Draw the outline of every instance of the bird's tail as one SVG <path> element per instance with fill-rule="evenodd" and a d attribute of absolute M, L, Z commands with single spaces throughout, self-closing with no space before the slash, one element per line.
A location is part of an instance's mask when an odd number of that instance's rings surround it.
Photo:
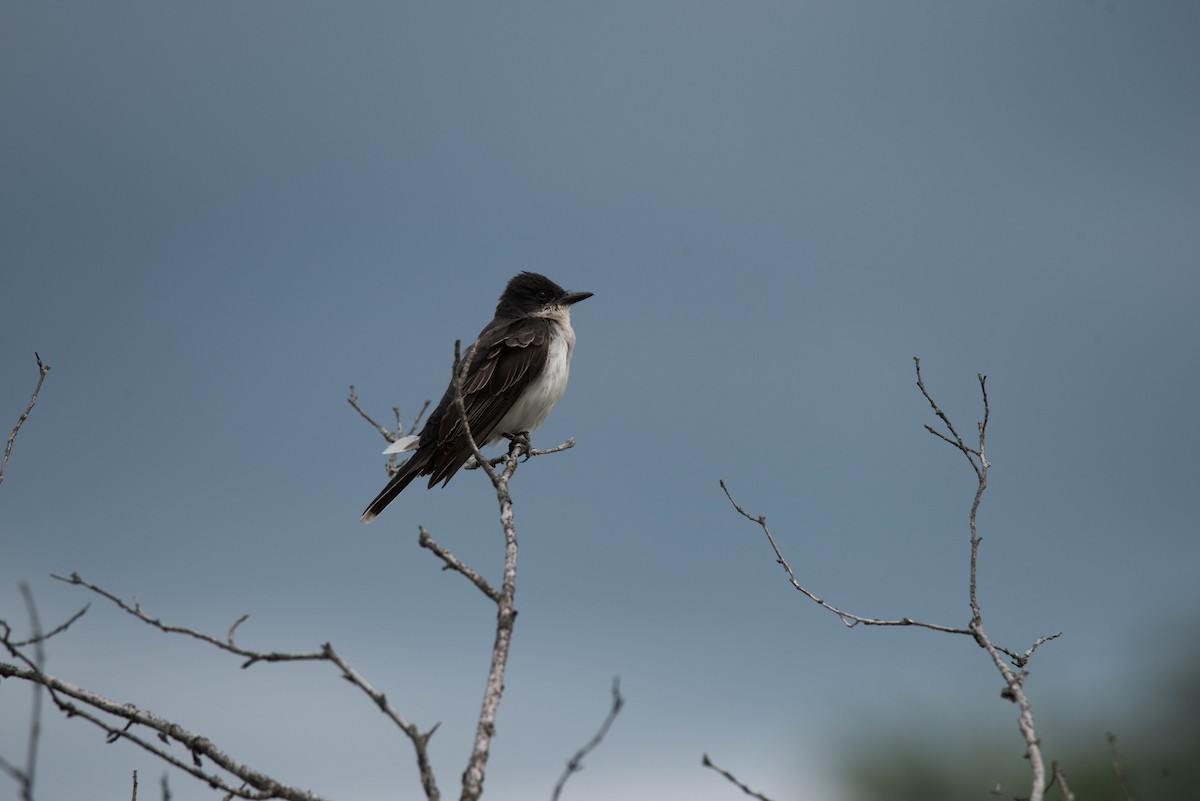
<path fill-rule="evenodd" d="M 361 519 L 364 524 L 368 524 L 404 490 L 412 480 L 421 475 L 425 461 L 414 456 L 404 463 L 384 488 L 366 508 Z"/>

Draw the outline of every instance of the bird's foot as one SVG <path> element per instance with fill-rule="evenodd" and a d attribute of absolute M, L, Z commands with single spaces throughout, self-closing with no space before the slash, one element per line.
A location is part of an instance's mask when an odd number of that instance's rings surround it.
<path fill-rule="evenodd" d="M 530 432 L 525 432 L 518 432 L 514 434 L 504 434 L 503 436 L 510 440 L 509 452 L 510 456 L 519 445 L 524 449 L 524 462 L 530 458 L 530 452 L 532 448 L 530 437 Z"/>

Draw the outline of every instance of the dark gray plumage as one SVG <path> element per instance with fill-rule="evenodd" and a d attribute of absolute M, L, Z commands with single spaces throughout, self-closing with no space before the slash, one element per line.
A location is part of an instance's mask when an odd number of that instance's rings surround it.
<path fill-rule="evenodd" d="M 570 306 L 593 295 L 589 292 L 569 292 L 542 275 L 525 271 L 510 280 L 499 300 L 493 320 L 483 329 L 469 354 L 470 362 L 461 390 L 472 435 L 479 445 L 496 441 L 503 436 L 529 432 L 542 423 L 565 390 L 575 338 L 569 315 Z M 444 486 L 468 459 L 472 452 L 453 402 L 451 385 L 423 426 L 412 455 L 364 511 L 362 521 L 368 524 L 417 477 L 429 476 L 428 488 L 440 481 Z"/>

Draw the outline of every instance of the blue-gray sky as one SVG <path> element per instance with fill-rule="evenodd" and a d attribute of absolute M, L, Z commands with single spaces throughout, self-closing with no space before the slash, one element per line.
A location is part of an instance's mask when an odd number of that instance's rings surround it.
<path fill-rule="evenodd" d="M 0 618 L 21 618 L 17 581 L 29 580 L 49 622 L 88 600 L 47 575 L 76 570 L 168 620 L 220 633 L 242 612 L 244 645 L 302 651 L 329 639 L 422 727 L 442 721 L 432 752 L 444 790 L 454 787 L 468 752 L 490 645 L 490 605 L 416 546 L 417 525 L 493 576 L 501 558 L 494 498 L 479 473 L 460 474 L 446 490 L 411 489 L 368 529 L 357 518 L 384 481 L 380 439 L 345 403 L 348 384 L 381 419 L 395 403 L 407 418 L 445 387 L 454 339 L 475 336 L 509 276 L 527 268 L 596 294 L 574 312 L 578 340 L 570 390 L 535 439 L 542 446 L 575 436 L 578 448 L 523 465 L 513 486 L 522 543 L 517 634 L 486 791 L 495 800 L 547 797 L 564 761 L 604 717 L 611 678 L 619 674 L 629 703 L 606 742 L 568 786 L 567 798 L 735 798 L 739 792 L 698 765 L 704 751 L 774 798 L 835 798 L 834 752 L 887 720 L 950 717 L 1011 734 L 1010 765 L 1023 751 L 993 668 L 970 642 L 919 631 L 848 630 L 790 589 L 759 533 L 733 513 L 716 483 L 723 477 L 749 509 L 766 515 L 799 576 L 827 599 L 860 613 L 966 623 L 966 516 L 974 481 L 964 460 L 921 430 L 931 414 L 915 389 L 911 356 L 921 355 L 930 388 L 966 433 L 980 414 L 975 373 L 989 374 L 991 485 L 981 512 L 981 598 L 990 632 L 1015 649 L 1058 629 L 1065 636 L 1039 653 L 1028 686 L 1052 756 L 1056 726 L 1085 710 L 1121 724 L 1136 714 L 1120 685 L 1164 643 L 1147 635 L 1200 611 L 1196 397 L 1200 396 L 1200 11 L 1190 2 L 493 4 L 7 2 L 0 22 L 0 419 L 6 432 L 29 398 L 37 349 L 53 368 L 0 487 Z M 49 672 L 178 719 L 254 765 L 334 798 L 414 797 L 418 791 L 410 745 L 364 700 L 322 666 L 254 667 L 151 632 L 99 605 L 50 649 Z M 156 777 L 153 760 L 78 723 L 52 720 L 43 739 L 41 798 L 121 795 L 131 770 Z M 0 751 L 12 758 L 24 733 L 25 690 L 0 691 Z M 211 797 L 187 778 L 173 778 L 176 799 Z"/>

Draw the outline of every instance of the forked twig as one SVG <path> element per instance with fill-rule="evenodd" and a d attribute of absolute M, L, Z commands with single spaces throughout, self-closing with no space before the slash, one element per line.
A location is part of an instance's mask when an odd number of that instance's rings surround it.
<path fill-rule="evenodd" d="M 569 759 L 566 767 L 555 786 L 552 794 L 551 801 L 557 801 L 566 782 L 571 775 L 583 769 L 582 760 L 600 744 L 623 707 L 624 700 L 620 693 L 619 678 L 614 678 L 612 689 L 612 702 L 609 712 L 594 736 Z"/>
<path fill-rule="evenodd" d="M 1029 801 L 1042 801 L 1045 789 L 1045 767 L 1029 701 L 1023 690 L 1026 665 L 1039 646 L 1060 636 L 1062 632 L 1038 638 L 1023 654 L 994 644 L 984 631 L 977 591 L 977 570 L 979 547 L 982 541 L 977 528 L 977 514 L 986 486 L 991 465 L 986 456 L 986 434 L 990 411 L 985 374 L 977 374 L 984 409 L 983 418 L 977 423 L 978 441 L 976 446 L 968 445 L 925 386 L 919 357 L 914 357 L 918 388 L 948 433 L 944 433 L 927 424 L 925 429 L 963 454 L 977 477 L 977 485 L 969 511 L 970 551 L 968 593 L 970 620 L 965 628 L 926 623 L 908 618 L 884 620 L 851 614 L 822 600 L 799 582 L 767 526 L 765 516 L 750 514 L 737 503 L 723 480 L 721 486 L 737 512 L 761 528 L 793 587 L 823 608 L 836 614 L 848 628 L 857 625 L 917 626 L 948 633 L 970 635 L 989 655 L 1004 681 L 1003 696 L 1017 704 L 1020 710 L 1018 726 L 1026 745 L 1032 773 Z M 1063 789 L 1066 782 L 1059 778 Z"/>
<path fill-rule="evenodd" d="M 14 442 L 19 432 L 32 410 L 37 401 L 39 393 L 45 378 L 50 369 L 49 365 L 43 363 L 39 354 L 35 352 L 35 357 L 39 373 L 37 381 L 29 402 L 12 429 L 6 443 L 2 459 L 0 459 L 0 483 L 3 483 L 4 475 Z"/>

